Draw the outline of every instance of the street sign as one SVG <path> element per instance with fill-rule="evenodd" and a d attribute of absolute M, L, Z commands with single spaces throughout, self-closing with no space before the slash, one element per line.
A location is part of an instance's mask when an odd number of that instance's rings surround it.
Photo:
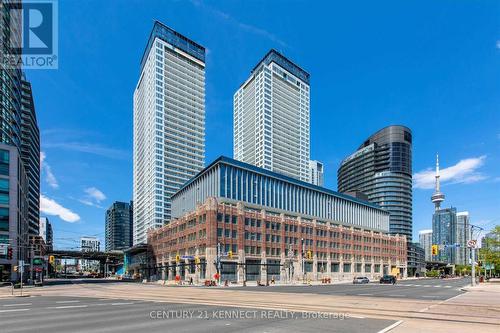
<path fill-rule="evenodd" d="M 184 255 L 180 258 L 183 259 L 193 260 L 194 258 L 194 256 Z"/>
<path fill-rule="evenodd" d="M 467 242 L 467 246 L 470 248 L 476 248 L 477 242 L 476 240 L 470 240 Z"/>
<path fill-rule="evenodd" d="M 0 244 L 0 255 L 5 255 L 3 256 L 7 255 L 8 244 Z"/>

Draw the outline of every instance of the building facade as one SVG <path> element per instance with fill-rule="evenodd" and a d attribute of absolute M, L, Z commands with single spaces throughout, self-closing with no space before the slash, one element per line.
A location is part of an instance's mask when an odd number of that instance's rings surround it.
<path fill-rule="evenodd" d="M 0 253 L 0 279 L 3 281 L 17 281 L 20 275 L 14 271 L 13 267 L 18 265 L 20 259 L 28 263 L 30 258 L 29 243 L 29 230 L 28 207 L 28 187 L 26 174 L 25 174 L 22 160 L 17 147 L 11 145 L 0 143 L 0 243 L 5 245 L 1 246 L 13 255 L 4 252 Z"/>
<path fill-rule="evenodd" d="M 420 247 L 424 248 L 424 254 L 425 261 L 429 262 L 432 261 L 432 229 L 426 229 L 428 230 L 423 230 L 419 231 L 419 241 Z"/>
<path fill-rule="evenodd" d="M 315 161 L 310 161 L 309 168 L 310 166 L 310 182 L 311 184 L 323 187 L 324 185 L 324 168 L 323 163 L 313 160 Z"/>
<path fill-rule="evenodd" d="M 470 212 L 464 211 L 462 212 L 457 212 L 456 242 L 458 244 L 456 256 L 456 264 L 467 265 L 470 263 L 469 260 L 471 257 L 471 253 L 470 248 L 466 245 L 471 238 L 471 229 L 469 213 Z"/>
<path fill-rule="evenodd" d="M 335 280 L 351 280 L 356 276 L 367 276 L 371 279 L 378 279 L 381 275 L 397 272 L 402 276 L 406 276 L 406 256 L 407 246 L 405 236 L 392 236 L 379 231 L 346 225 L 328 220 L 305 217 L 301 214 L 274 209 L 263 206 L 257 206 L 243 202 L 227 202 L 214 197 L 209 197 L 203 203 L 170 224 L 149 233 L 148 243 L 151 247 L 155 265 L 153 274 L 156 279 L 172 280 L 177 276 L 184 281 L 193 278 L 194 282 L 215 279 L 216 273 L 220 271 L 222 281 L 258 281 L 265 283 L 271 280 L 284 282 L 314 280 L 329 278 Z M 216 263 L 219 252 L 221 264 L 219 271 Z"/>
<path fill-rule="evenodd" d="M 100 252 L 100 240 L 96 237 L 90 236 L 80 237 L 80 244 L 81 252 Z M 83 259 L 79 259 L 78 264 L 80 271 L 85 272 L 98 272 L 100 268 L 99 261 L 93 260 Z"/>
<path fill-rule="evenodd" d="M 233 136 L 233 155 L 235 159 L 304 181 L 310 181 L 309 171 L 310 151 L 310 75 L 305 71 L 275 50 L 270 50 L 266 55 L 253 69 L 250 76 L 241 86 L 234 95 L 233 102 L 234 117 Z"/>
<path fill-rule="evenodd" d="M 380 130 L 364 141 L 357 151 L 343 160 L 338 171 L 338 189 L 341 193 L 360 191 L 366 194 L 370 201 L 380 206 L 390 212 L 390 233 L 395 234 L 404 234 L 410 242 L 412 238 L 412 134 L 409 128 L 402 126 L 390 126 Z"/>
<path fill-rule="evenodd" d="M 421 247 L 419 243 L 409 243 L 408 246 L 408 276 L 422 276 L 423 273 L 425 273 L 426 264 L 425 263 L 425 250 Z"/>
<path fill-rule="evenodd" d="M 455 237 L 457 233 L 457 213 L 456 208 L 452 207 L 450 208 L 445 208 L 436 210 L 433 215 L 433 230 L 432 234 L 433 240 L 433 245 L 438 245 L 439 249 L 438 255 L 432 256 L 434 261 L 438 261 L 453 264 L 457 263 L 457 245 Z"/>
<path fill-rule="evenodd" d="M 206 201 L 207 197 L 217 197 L 219 201 L 235 203 L 241 201 L 247 204 L 272 209 L 289 213 L 300 214 L 304 217 L 320 219 L 357 227 L 361 227 L 389 233 L 389 213 L 374 204 L 321 187 L 239 161 L 221 156 L 183 186 L 177 193 L 172 196 L 172 214 L 174 218 L 179 218 L 190 212 L 195 210 L 197 205 Z"/>
<path fill-rule="evenodd" d="M 141 62 L 141 73 L 134 94 L 134 182 L 133 186 L 134 216 L 133 244 L 146 242 L 147 230 L 159 227 L 171 220 L 171 208 L 170 197 L 188 180 L 203 168 L 205 155 L 205 48 L 157 21 L 156 20 Z"/>
<path fill-rule="evenodd" d="M 340 279 L 351 279 L 356 275 L 367 275 L 372 278 L 396 271 L 406 277 L 407 261 L 406 237 L 402 235 L 387 236 L 389 229 L 389 213 L 376 205 L 249 164 L 221 156 L 183 186 L 172 198 L 173 223 L 149 233 L 148 243 L 151 247 L 157 265 L 156 278 L 170 279 L 178 275 L 182 278 L 211 279 L 217 270 L 214 261 L 218 253 L 224 254 L 221 276 L 234 281 L 277 279 L 297 280 L 306 278 L 315 279 L 330 277 Z"/>
<path fill-rule="evenodd" d="M 97 237 L 89 236 L 85 236 L 80 238 L 80 244 L 81 252 L 99 252 L 100 250 L 100 241 Z"/>
<path fill-rule="evenodd" d="M 26 174 L 28 186 L 28 208 L 29 230 L 30 236 L 39 236 L 40 202 L 40 136 L 35 109 L 31 85 L 23 75 L 22 84 L 22 99 L 21 140 L 21 154 Z"/>
<path fill-rule="evenodd" d="M 52 225 L 48 218 L 46 217 L 40 217 L 39 226 L 39 234 L 42 238 L 43 239 L 46 246 L 47 251 L 52 251 L 53 249 L 53 232 Z"/>
<path fill-rule="evenodd" d="M 133 207 L 132 203 L 120 202 L 114 202 L 106 212 L 105 219 L 105 248 L 106 252 L 111 251 L 121 251 L 132 246 L 133 242 Z"/>
<path fill-rule="evenodd" d="M 0 280 L 8 280 L 17 281 L 19 276 L 12 268 L 20 264 L 18 260 L 31 261 L 30 240 L 38 235 L 39 199 L 39 163 L 40 153 L 38 128 L 30 83 L 26 80 L 19 61 L 19 67 L 11 66 L 15 61 L 0 61 L 0 188 L 0 253 Z M 14 4 L 18 9 L 21 2 L 5 0 L 0 7 L 0 57 L 7 54 L 10 60 L 15 60 L 9 51 L 10 47 L 20 47 L 22 43 L 22 19 L 20 10 L 11 10 Z M 26 271 L 25 277 L 28 278 L 31 272 Z M 7 254 L 3 253 L 5 249 L 9 250 Z"/>

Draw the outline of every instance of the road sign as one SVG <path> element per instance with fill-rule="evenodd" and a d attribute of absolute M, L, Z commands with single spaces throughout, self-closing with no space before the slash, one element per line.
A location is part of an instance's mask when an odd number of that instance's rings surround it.
<path fill-rule="evenodd" d="M 477 242 L 476 240 L 470 240 L 467 242 L 467 246 L 470 248 L 476 248 Z"/>
<path fill-rule="evenodd" d="M 3 256 L 7 255 L 8 244 L 0 244 L 0 255 L 5 255 Z"/>
<path fill-rule="evenodd" d="M 194 256 L 184 255 L 180 258 L 183 259 L 193 260 L 194 258 Z"/>

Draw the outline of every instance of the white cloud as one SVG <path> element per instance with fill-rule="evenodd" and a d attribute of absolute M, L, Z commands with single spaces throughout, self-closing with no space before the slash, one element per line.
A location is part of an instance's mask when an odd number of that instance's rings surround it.
<path fill-rule="evenodd" d="M 42 194 L 40 196 L 40 211 L 48 215 L 52 215 L 57 216 L 63 220 L 71 223 L 76 222 L 80 220 L 80 216 L 79 215 L 64 207 L 58 203 L 54 200 L 49 198 Z"/>
<path fill-rule="evenodd" d="M 43 144 L 43 148 L 54 148 L 67 150 L 74 151 L 96 155 L 114 159 L 126 159 L 130 156 L 129 152 L 122 150 L 108 147 L 97 144 L 81 142 L 48 142 Z"/>
<path fill-rule="evenodd" d="M 487 177 L 477 171 L 484 163 L 486 156 L 482 156 L 464 159 L 459 161 L 458 163 L 450 167 L 446 168 L 440 170 L 440 179 L 441 183 L 474 183 L 485 179 Z M 413 175 L 414 185 L 415 188 L 426 189 L 430 189 L 434 188 L 435 182 L 435 170 L 432 168 L 428 168 L 419 172 L 418 172 Z"/>
<path fill-rule="evenodd" d="M 84 199 L 78 199 L 79 202 L 85 205 L 89 206 L 103 209 L 103 207 L 98 204 L 91 201 L 92 200 Z"/>
<path fill-rule="evenodd" d="M 104 200 L 106 199 L 106 197 L 104 193 L 98 189 L 94 187 L 91 187 L 84 190 L 84 191 L 88 196 L 90 198 L 94 200 L 99 203 Z"/>
<path fill-rule="evenodd" d="M 57 180 L 51 169 L 50 165 L 47 163 L 46 159 L 46 155 L 43 151 L 40 154 L 40 166 L 42 174 L 44 174 L 46 183 L 51 187 L 55 189 L 59 188 L 59 185 Z"/>

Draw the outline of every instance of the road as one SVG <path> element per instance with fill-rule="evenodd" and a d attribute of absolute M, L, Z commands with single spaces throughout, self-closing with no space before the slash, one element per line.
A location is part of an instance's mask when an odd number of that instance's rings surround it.
<path fill-rule="evenodd" d="M 340 285 L 206 288 L 207 287 L 165 286 L 154 283 L 125 283 L 121 282 L 73 280 L 70 284 L 56 284 L 40 288 L 31 288 L 24 291 L 32 297 L 11 297 L 9 288 L 0 288 L 0 332 L 70 332 L 159 331 L 174 330 L 183 332 L 210 331 L 278 332 L 282 331 L 297 332 L 319 331 L 356 332 L 378 332 L 391 325 L 398 324 L 393 331 L 398 333 L 422 331 L 431 333 L 477 331 L 484 333 L 499 332 L 500 322 L 500 285 L 495 289 L 492 285 L 463 292 L 460 288 L 469 282 L 465 279 L 423 279 L 400 281 L 395 285 L 356 285 L 348 284 Z M 156 318 L 160 314 L 178 310 L 192 311 L 193 315 L 225 310 L 234 311 L 258 311 L 253 315 L 240 319 L 212 316 L 205 318 Z M 263 316 L 260 310 L 282 313 L 295 312 L 300 318 Z M 302 313 L 331 313 L 331 317 L 301 319 Z M 339 319 L 343 314 L 347 319 Z"/>
<path fill-rule="evenodd" d="M 337 332 L 378 332 L 396 322 L 392 320 L 357 317 L 342 318 L 343 314 L 329 314 L 321 313 L 322 319 L 314 318 L 303 319 L 303 316 L 317 316 L 318 312 L 301 312 L 273 311 L 256 309 L 212 306 L 118 299 L 105 299 L 81 297 L 39 296 L 0 299 L 0 331 L 5 333 L 24 332 L 115 332 L 164 332 L 168 331 L 183 332 L 316 332 L 320 331 Z"/>
<path fill-rule="evenodd" d="M 310 286 L 306 285 L 288 286 L 258 287 L 235 287 L 236 289 L 243 290 L 269 292 L 292 293 L 305 293 L 325 295 L 337 295 L 392 298 L 417 299 L 426 300 L 445 300 L 464 293 L 461 289 L 470 283 L 470 279 L 424 279 L 399 281 L 394 285 L 380 284 L 377 282 L 361 285 L 346 284 L 324 285 L 318 285 Z"/>

